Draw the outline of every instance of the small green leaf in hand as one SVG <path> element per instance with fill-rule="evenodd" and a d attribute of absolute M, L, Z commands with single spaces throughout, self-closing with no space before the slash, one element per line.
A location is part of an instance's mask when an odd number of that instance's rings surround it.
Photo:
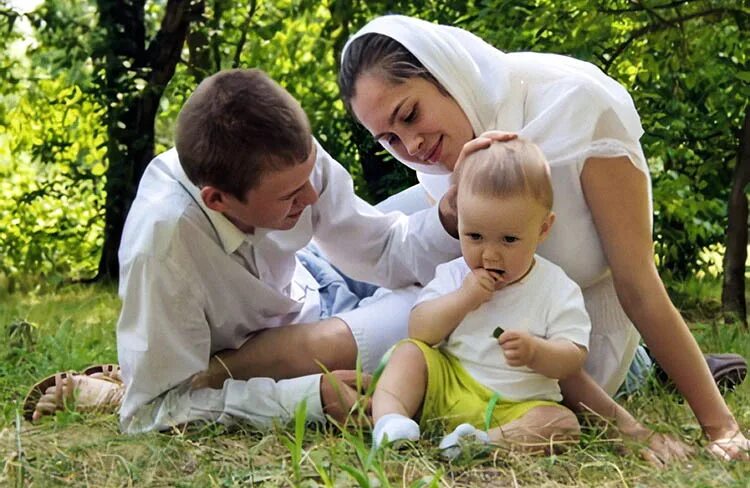
<path fill-rule="evenodd" d="M 495 339 L 499 338 L 501 334 L 505 331 L 500 327 L 499 326 L 495 328 L 492 334 Z"/>

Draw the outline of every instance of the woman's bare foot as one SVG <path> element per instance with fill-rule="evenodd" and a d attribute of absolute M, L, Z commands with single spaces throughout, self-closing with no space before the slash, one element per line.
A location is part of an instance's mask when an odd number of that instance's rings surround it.
<path fill-rule="evenodd" d="M 490 429 L 488 433 L 492 444 L 520 450 L 524 452 L 535 454 L 550 454 L 572 444 L 577 444 L 580 436 L 580 426 L 575 415 L 570 410 L 556 406 L 539 406 L 530 410 L 522 417 L 500 427 Z"/>

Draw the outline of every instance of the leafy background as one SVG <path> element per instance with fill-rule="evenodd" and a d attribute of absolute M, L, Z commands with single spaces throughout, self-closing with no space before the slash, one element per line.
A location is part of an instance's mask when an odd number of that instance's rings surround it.
<path fill-rule="evenodd" d="M 132 148 L 151 144 L 150 130 L 157 153 L 170 146 L 176 112 L 200 79 L 221 68 L 257 66 L 267 71 L 301 101 L 322 144 L 352 172 L 359 195 L 373 202 L 414 183 L 413 176 L 385 156 L 343 110 L 335 83 L 338 53 L 347 37 L 373 16 L 393 11 L 466 27 L 505 51 L 528 50 L 569 54 L 595 63 L 628 88 L 641 114 L 646 133 L 642 139 L 654 182 L 656 253 L 662 275 L 669 278 L 670 294 L 704 351 L 736 352 L 750 357 L 750 345 L 744 328 L 723 326 L 716 279 L 697 279 L 719 274 L 727 235 L 728 197 L 741 146 L 740 128 L 750 100 L 749 0 L 565 0 L 410 1 L 266 0 L 0 0 L 0 322 L 4 339 L 0 345 L 0 486 L 37 486 L 392 486 L 747 486 L 749 463 L 721 463 L 704 453 L 659 471 L 632 454 L 640 447 L 609 436 L 606 428 L 586 428 L 580 446 L 560 455 L 536 458 L 504 450 L 451 463 L 440 462 L 433 437 L 406 451 L 372 452 L 367 429 L 300 429 L 302 414 L 293 429 L 280 426 L 270 432 L 210 425 L 191 431 L 121 436 L 116 416 L 64 411 L 35 426 L 18 419 L 27 387 L 51 372 L 116 361 L 114 326 L 119 306 L 114 284 L 58 286 L 97 277 L 112 228 L 104 222 L 113 203 L 126 210 L 140 169 Z M 649 426 L 700 446 L 701 430 L 689 408 L 665 386 L 652 380 L 639 394 L 617 400 Z M 164 20 L 176 5 L 189 9 L 189 30 L 174 71 L 159 97 L 155 121 L 133 122 L 131 109 L 161 88 L 149 81 L 157 65 L 142 62 L 143 52 L 158 43 Z M 725 398 L 743 429 L 750 425 L 750 382 Z M 109 22 L 127 17 L 134 30 Z M 30 13 L 16 8 L 20 3 L 37 5 Z"/>
<path fill-rule="evenodd" d="M 593 62 L 630 89 L 647 131 L 642 140 L 650 165 L 654 183 L 656 252 L 661 271 L 677 278 L 720 271 L 727 216 L 727 199 L 740 142 L 738 133 L 750 98 L 750 18 L 747 0 L 645 1 L 532 0 L 442 1 L 264 1 L 194 0 L 195 13 L 175 72 L 160 99 L 155 125 L 155 152 L 171 145 L 174 119 L 182 103 L 201 78 L 221 68 L 254 66 L 264 69 L 298 98 L 310 117 L 315 133 L 326 149 L 352 172 L 358 193 L 373 203 L 414 183 L 413 175 L 387 158 L 345 112 L 335 82 L 339 52 L 348 36 L 373 16 L 393 11 L 466 27 L 501 49 L 564 53 Z M 105 237 L 105 208 L 109 183 L 133 172 L 126 148 L 113 147 L 111 133 L 125 123 L 115 117 L 118 102 L 126 105 L 149 88 L 146 70 L 107 55 L 120 39 L 108 34 L 101 13 L 112 1 L 46 0 L 26 14 L 5 0 L 0 5 L 0 31 L 4 32 L 0 64 L 0 271 L 4 290 L 94 278 Z M 147 40 L 158 33 L 168 2 L 126 0 L 116 8 L 140 10 Z M 106 78 L 112 62 L 122 63 L 117 79 Z M 132 194 L 108 195 L 128 204 Z"/>

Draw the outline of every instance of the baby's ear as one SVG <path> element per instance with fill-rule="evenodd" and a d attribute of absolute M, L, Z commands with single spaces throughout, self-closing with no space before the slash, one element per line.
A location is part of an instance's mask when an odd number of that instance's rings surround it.
<path fill-rule="evenodd" d="M 539 238 L 540 243 L 546 239 L 554 223 L 555 219 L 555 212 L 550 211 L 544 220 L 541 226 Z"/>

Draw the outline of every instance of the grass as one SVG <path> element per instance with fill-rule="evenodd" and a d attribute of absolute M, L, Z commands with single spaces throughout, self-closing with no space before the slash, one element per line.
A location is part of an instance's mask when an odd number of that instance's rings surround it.
<path fill-rule="evenodd" d="M 330 426 L 303 426 L 304 406 L 300 406 L 296 420 L 261 433 L 244 424 L 230 428 L 217 425 L 192 426 L 189 430 L 133 436 L 120 435 L 115 415 L 87 415 L 64 411 L 34 426 L 20 419 L 21 402 L 29 386 L 42 377 L 59 370 L 83 368 L 93 363 L 116 362 L 115 327 L 119 305 L 114 288 L 98 286 L 72 286 L 53 291 L 0 297 L 0 437 L 0 486 L 304 486 L 404 486 L 408 487 L 483 486 L 747 486 L 750 475 L 750 462 L 722 463 L 701 452 L 687 463 L 657 470 L 631 452 L 639 446 L 629 446 L 617 439 L 609 439 L 601 429 L 586 428 L 580 445 L 562 454 L 548 457 L 535 457 L 502 450 L 462 458 L 450 463 L 441 460 L 436 449 L 437 433 L 404 450 L 370 451 L 369 429 Z M 703 350 L 739 352 L 750 358 L 750 334 L 718 322 L 718 288 L 715 282 L 675 284 L 672 293 L 679 308 L 684 311 Z M 700 429 L 686 405 L 654 381 L 638 394 L 620 401 L 639 418 L 658 431 L 670 432 L 690 442 L 702 444 Z M 750 426 L 750 381 L 727 397 L 728 404 L 745 430 Z"/>

